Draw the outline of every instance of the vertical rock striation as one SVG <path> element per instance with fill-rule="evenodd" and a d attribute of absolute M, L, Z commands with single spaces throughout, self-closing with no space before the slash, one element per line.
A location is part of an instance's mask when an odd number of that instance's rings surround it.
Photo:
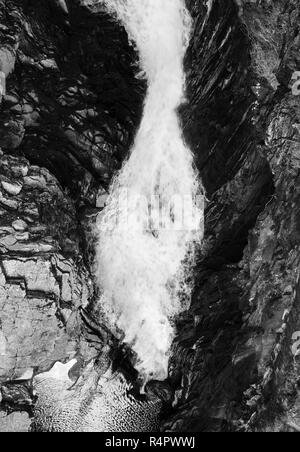
<path fill-rule="evenodd" d="M 195 18 L 195 31 L 187 59 L 189 78 L 188 102 L 182 113 L 187 139 L 193 144 L 201 173 L 208 192 L 208 201 L 206 211 L 206 236 L 198 263 L 197 284 L 191 309 L 179 322 L 179 333 L 174 345 L 171 373 L 177 399 L 174 413 L 166 423 L 164 429 L 178 431 L 296 431 L 299 426 L 299 362 L 296 357 L 299 326 L 299 250 L 298 197 L 300 148 L 299 143 L 299 99 L 292 88 L 294 71 L 300 67 L 298 30 L 299 6 L 296 2 L 246 2 L 223 2 L 215 0 L 204 6 L 203 2 L 188 2 Z"/>

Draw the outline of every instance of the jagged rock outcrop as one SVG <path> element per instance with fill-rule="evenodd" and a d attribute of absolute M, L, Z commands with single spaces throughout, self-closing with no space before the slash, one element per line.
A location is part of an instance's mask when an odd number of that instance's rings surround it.
<path fill-rule="evenodd" d="M 107 187 L 113 173 L 119 168 L 133 138 L 141 110 L 145 83 L 134 76 L 138 70 L 136 53 L 128 41 L 125 31 L 103 11 L 91 10 L 84 1 L 74 0 L 68 3 L 67 13 L 63 3 L 52 0 L 9 0 L 0 2 L 0 69 L 7 75 L 6 86 L 7 95 L 3 96 L 0 118 L 0 147 L 10 152 L 18 150 L 32 162 L 50 170 L 64 187 L 68 187 L 73 195 L 91 206 L 95 206 L 97 190 L 102 186 Z"/>
<path fill-rule="evenodd" d="M 238 10 L 233 2 L 216 1 L 206 4 L 212 8 L 208 11 L 201 2 L 189 2 L 197 23 L 187 62 L 191 70 L 189 77 L 189 102 L 183 110 L 183 120 L 187 125 L 185 130 L 193 148 L 199 150 L 200 170 L 210 198 L 206 210 L 206 233 L 196 272 L 197 280 L 191 309 L 179 322 L 179 333 L 174 345 L 171 373 L 178 400 L 173 416 L 166 421 L 164 429 L 177 431 L 299 431 L 300 416 L 299 391 L 299 306 L 299 163 L 300 153 L 299 118 L 300 110 L 298 93 L 293 89 L 294 71 L 300 67 L 299 40 L 299 4 L 293 1 L 261 2 L 240 1 Z"/>
<path fill-rule="evenodd" d="M 0 381 L 19 379 L 29 370 L 46 370 L 57 360 L 71 358 L 77 353 L 80 330 L 77 319 L 79 306 L 87 306 L 91 289 L 91 281 L 80 257 L 76 215 L 73 204 L 63 191 L 56 179 L 45 169 L 30 165 L 24 158 L 13 157 L 1 154 L 0 159 L 0 305 L 1 316 L 0 337 Z"/>

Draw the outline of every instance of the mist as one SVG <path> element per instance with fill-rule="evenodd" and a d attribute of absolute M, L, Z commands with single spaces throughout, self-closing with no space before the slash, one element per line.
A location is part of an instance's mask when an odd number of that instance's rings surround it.
<path fill-rule="evenodd" d="M 130 345 L 137 356 L 136 367 L 145 380 L 152 378 L 164 380 L 167 376 L 170 348 L 175 335 L 174 320 L 179 313 L 189 307 L 192 287 L 191 276 L 195 250 L 202 238 L 203 190 L 197 173 L 194 169 L 192 153 L 184 141 L 177 109 L 184 100 L 185 80 L 183 62 L 191 30 L 191 19 L 182 0 L 103 0 L 106 7 L 125 28 L 130 39 L 138 49 L 141 67 L 148 82 L 148 87 L 141 123 L 128 159 L 112 183 L 106 207 L 99 217 L 96 265 L 97 276 L 102 295 L 99 302 L 111 327 L 120 329 L 124 334 L 124 341 Z"/>

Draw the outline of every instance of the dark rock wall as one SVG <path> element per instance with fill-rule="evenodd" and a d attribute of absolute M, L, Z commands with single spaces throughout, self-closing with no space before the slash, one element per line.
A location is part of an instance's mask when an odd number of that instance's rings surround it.
<path fill-rule="evenodd" d="M 93 12 L 78 1 L 69 2 L 68 14 L 51 0 L 31 1 L 15 0 L 0 3 L 1 22 L 6 27 L 1 30 L 1 45 L 14 61 L 14 70 L 7 82 L 8 98 L 4 98 L 1 114 L 1 137 L 0 144 L 4 151 L 14 151 L 26 156 L 32 163 L 46 167 L 55 175 L 63 186 L 70 188 L 73 196 L 79 196 L 92 204 L 95 202 L 95 189 L 99 188 L 99 183 L 106 187 L 114 171 L 119 168 L 132 141 L 141 111 L 144 88 L 144 83 L 134 77 L 137 70 L 137 59 L 133 47 L 129 45 L 126 33 L 104 12 Z"/>
<path fill-rule="evenodd" d="M 30 379 L 30 375 L 47 370 L 58 360 L 65 361 L 76 356 L 88 362 L 102 343 L 89 329 L 88 342 L 79 311 L 80 307 L 87 307 L 94 298 L 95 293 L 89 264 L 92 260 L 92 244 L 88 245 L 90 224 L 103 205 L 109 181 L 128 153 L 140 118 L 146 83 L 135 76 L 139 69 L 136 53 L 123 29 L 103 11 L 90 8 L 80 1 L 64 2 L 48 0 L 0 1 L 0 70 L 6 77 L 1 76 L 0 120 L 0 385 L 8 380 L 15 382 L 20 378 Z M 30 394 L 16 386 L 2 386 L 0 397 L 3 406 L 11 408 L 30 405 Z"/>
<path fill-rule="evenodd" d="M 215 0 L 208 18 L 203 2 L 187 2 L 196 18 L 194 35 L 187 58 L 188 76 L 188 103 L 183 110 L 183 122 L 187 139 L 194 149 L 198 166 L 208 193 L 206 212 L 206 233 L 196 272 L 196 280 L 192 308 L 179 322 L 179 333 L 174 345 L 171 367 L 171 382 L 176 391 L 177 402 L 173 413 L 166 422 L 164 429 L 178 431 L 252 431 L 256 429 L 272 431 L 297 431 L 299 427 L 299 363 L 296 358 L 299 335 L 299 230 L 298 213 L 300 140 L 299 135 L 299 101 L 291 82 L 294 71 L 300 67 L 299 38 L 299 5 L 294 1 L 258 2 L 239 2 L 239 8 L 231 1 Z"/>
<path fill-rule="evenodd" d="M 234 176 L 239 168 L 244 157 L 253 145 L 249 123 L 251 117 L 250 112 L 253 100 L 253 96 L 249 74 L 249 53 L 247 36 L 243 33 L 235 4 L 231 1 L 213 1 L 209 11 L 206 2 L 196 1 L 187 1 L 194 20 L 194 30 L 189 50 L 186 57 L 187 87 L 187 103 L 182 109 L 183 124 L 186 138 L 195 153 L 196 163 L 209 196 Z"/>
<path fill-rule="evenodd" d="M 197 260 L 196 281 L 191 309 L 178 320 L 178 335 L 173 346 L 169 382 L 176 395 L 173 409 L 167 415 L 161 428 L 176 431 L 298 431 L 300 426 L 298 349 L 300 336 L 299 267 L 299 193 L 300 137 L 299 96 L 292 77 L 300 68 L 299 35 L 299 5 L 297 0 L 211 0 L 186 0 L 194 20 L 194 29 L 185 64 L 187 76 L 187 99 L 180 112 L 185 138 L 193 150 L 196 164 L 207 192 L 205 239 Z M 93 310 L 96 293 L 90 276 L 93 247 L 90 226 L 104 202 L 108 183 L 126 156 L 140 119 L 146 83 L 139 78 L 137 56 L 123 29 L 99 8 L 84 0 L 60 1 L 0 0 L 0 69 L 7 77 L 7 91 L 0 106 L 0 306 L 0 380 L 16 379 L 29 369 L 46 370 L 57 360 L 66 360 L 76 355 L 88 360 L 100 346 L 84 334 L 78 311 L 80 306 Z M 3 385 L 2 390 L 5 406 L 11 401 L 10 391 Z"/>

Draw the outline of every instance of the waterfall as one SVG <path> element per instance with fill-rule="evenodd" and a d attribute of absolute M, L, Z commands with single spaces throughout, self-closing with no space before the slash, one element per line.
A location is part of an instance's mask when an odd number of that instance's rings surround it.
<path fill-rule="evenodd" d="M 167 377 L 169 352 L 175 334 L 174 317 L 189 306 L 191 290 L 191 273 L 195 246 L 202 240 L 203 192 L 199 178 L 193 166 L 192 153 L 184 142 L 177 109 L 184 100 L 185 77 L 183 63 L 191 28 L 191 20 L 183 0 L 100 0 L 126 29 L 130 40 L 135 44 L 139 53 L 140 63 L 148 82 L 148 89 L 145 101 L 143 117 L 128 159 L 112 184 L 106 207 L 99 216 L 98 227 L 99 236 L 96 261 L 98 279 L 102 294 L 100 304 L 110 325 L 124 333 L 124 341 L 130 345 L 137 356 L 137 369 L 145 379 L 163 379 Z"/>

